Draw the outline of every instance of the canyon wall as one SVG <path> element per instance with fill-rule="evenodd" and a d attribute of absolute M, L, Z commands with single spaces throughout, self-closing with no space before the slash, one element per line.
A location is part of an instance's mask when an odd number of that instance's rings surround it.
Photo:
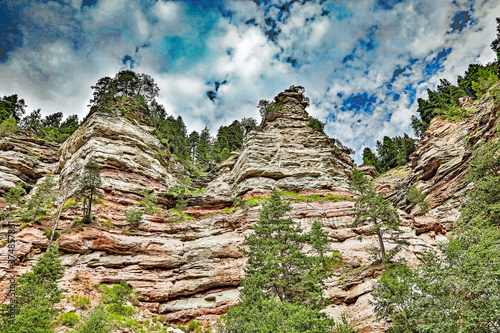
<path fill-rule="evenodd" d="M 175 324 L 195 318 L 211 321 L 237 303 L 239 286 L 244 273 L 245 258 L 238 249 L 258 218 L 261 206 L 237 208 L 234 200 L 269 195 L 272 188 L 316 198 L 305 202 L 294 200 L 289 216 L 307 230 L 316 219 L 328 234 L 332 253 L 336 250 L 342 262 L 332 277 L 325 282 L 325 294 L 331 303 L 325 311 L 337 319 L 344 311 L 362 332 L 379 332 L 387 330 L 387 323 L 376 320 L 370 301 L 373 279 L 384 272 L 384 266 L 373 261 L 366 249 L 376 242 L 375 236 L 368 234 L 369 226 L 353 226 L 354 193 L 349 178 L 355 166 L 347 151 L 340 149 L 324 134 L 309 127 L 305 101 L 301 93 L 289 89 L 278 96 L 278 110 L 268 114 L 260 129 L 251 131 L 246 135 L 242 149 L 220 165 L 217 171 L 207 176 L 193 177 L 193 187 L 207 187 L 206 191 L 185 195 L 188 205 L 181 217 L 171 209 L 176 203 L 176 198 L 164 193 L 169 187 L 182 184 L 189 173 L 175 156 L 169 154 L 154 134 L 154 129 L 140 117 L 121 117 L 118 106 L 116 112 L 93 111 L 82 126 L 61 146 L 25 136 L 5 138 L 0 141 L 0 184 L 3 192 L 21 182 L 28 192 L 40 178 L 49 173 L 54 173 L 61 185 L 67 186 L 72 176 L 80 174 L 84 165 L 92 158 L 101 165 L 103 199 L 94 207 L 95 225 L 82 225 L 74 222 L 82 215 L 74 205 L 63 212 L 58 226 L 61 257 L 66 268 L 61 284 L 69 293 L 84 295 L 96 302 L 100 296 L 94 284 L 114 284 L 125 278 L 137 293 L 142 309 L 163 315 Z M 376 187 L 394 202 L 402 219 L 401 237 L 410 243 L 398 255 L 414 266 L 422 254 L 446 239 L 450 229 L 456 221 L 468 186 L 462 179 L 467 170 L 471 146 L 489 136 L 498 121 L 492 100 L 487 96 L 472 106 L 469 119 L 456 123 L 435 118 L 412 156 L 410 165 L 390 172 L 376 179 Z M 17 234 L 15 275 L 25 272 L 49 243 L 43 233 L 54 225 L 50 216 L 39 225 L 26 225 Z M 140 203 L 145 188 L 154 191 L 158 197 L 157 211 L 145 214 L 140 223 L 132 224 L 127 222 L 123 212 Z M 415 186 L 426 194 L 432 209 L 427 216 L 415 216 L 415 210 L 406 200 L 409 186 Z M 7 290 L 7 248 L 0 249 L 0 290 Z M 388 236 L 384 239 L 389 250 L 396 245 Z"/>

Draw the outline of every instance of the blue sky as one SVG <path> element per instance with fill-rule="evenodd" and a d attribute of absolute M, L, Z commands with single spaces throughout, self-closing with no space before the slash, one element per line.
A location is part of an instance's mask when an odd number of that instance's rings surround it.
<path fill-rule="evenodd" d="M 495 16 L 500 16 L 500 2 L 492 0 L 479 1 L 423 0 L 293 1 L 258 0 L 254 1 L 52 0 L 0 0 L 0 96 L 16 93 L 27 101 L 29 111 L 40 108 L 45 115 L 61 110 L 65 115 L 78 114 L 81 119 L 88 111 L 87 105 L 92 93 L 90 86 L 103 76 L 112 76 L 120 70 L 128 68 L 151 75 L 161 88 L 159 99 L 169 114 L 182 116 L 190 130 L 201 130 L 206 124 L 215 135 L 218 127 L 250 115 L 259 120 L 257 104 L 260 99 L 270 99 L 290 85 L 303 85 L 311 102 L 308 112 L 326 123 L 326 132 L 356 150 L 355 160 L 359 163 L 363 146 L 375 147 L 376 141 L 388 136 L 411 134 L 410 117 L 416 113 L 416 99 L 426 96 L 426 90 L 435 88 L 441 77 L 453 81 L 466 70 L 469 63 L 486 63 L 495 59 L 489 46 L 495 35 Z"/>

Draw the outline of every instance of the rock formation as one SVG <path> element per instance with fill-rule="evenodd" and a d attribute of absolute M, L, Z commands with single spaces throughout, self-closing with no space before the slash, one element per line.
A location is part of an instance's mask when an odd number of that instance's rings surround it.
<path fill-rule="evenodd" d="M 353 195 L 348 181 L 354 164 L 347 152 L 337 148 L 327 136 L 307 126 L 308 120 L 303 96 L 292 89 L 278 95 L 276 111 L 267 115 L 261 129 L 252 131 L 245 137 L 243 148 L 222 164 L 215 178 L 200 177 L 198 186 L 210 181 L 204 194 L 188 195 L 188 207 L 185 211 L 192 219 L 173 218 L 168 209 L 174 205 L 174 199 L 163 193 L 168 187 L 181 184 L 188 173 L 175 157 L 167 153 L 146 120 L 132 114 L 122 118 L 119 106 L 112 113 L 94 110 L 81 127 L 57 151 L 58 145 L 25 137 L 0 140 L 0 182 L 4 191 L 21 180 L 28 190 L 39 178 L 52 171 L 63 181 L 78 173 L 91 157 L 100 163 L 104 198 L 95 208 L 96 224 L 74 227 L 75 218 L 80 214 L 75 207 L 64 210 L 58 229 L 61 233 L 59 244 L 64 264 L 67 268 L 61 284 L 69 293 L 89 295 L 98 299 L 94 284 L 114 284 L 125 278 L 138 294 L 141 308 L 164 315 L 171 322 L 184 322 L 196 317 L 209 320 L 223 313 L 238 301 L 238 288 L 244 272 L 245 259 L 238 249 L 256 221 L 261 207 L 224 209 L 232 205 L 232 199 L 269 195 L 271 188 L 298 193 L 311 200 L 293 202 L 290 216 L 307 230 L 316 219 L 329 235 L 331 252 L 338 254 L 342 262 L 332 278 L 325 282 L 325 294 L 332 304 L 325 310 L 335 318 L 345 311 L 361 332 L 379 332 L 387 329 L 387 324 L 375 320 L 373 309 L 369 303 L 372 279 L 383 273 L 383 266 L 375 265 L 365 248 L 376 241 L 375 236 L 367 234 L 368 226 L 353 227 Z M 446 230 L 456 219 L 461 203 L 460 195 L 467 187 L 461 180 L 466 172 L 470 155 L 465 139 L 471 144 L 488 135 L 498 121 L 491 100 L 486 98 L 472 106 L 469 120 L 456 123 L 435 119 L 419 144 L 410 165 L 377 179 L 379 189 L 384 190 L 400 209 L 402 237 L 410 243 L 399 255 L 415 266 L 421 254 L 446 239 Z M 16 254 L 19 261 L 16 267 L 16 275 L 26 271 L 39 253 L 47 247 L 48 239 L 42 234 L 54 223 L 48 219 L 41 226 L 33 225 L 22 229 L 17 236 Z M 157 212 L 145 214 L 140 224 L 130 225 L 122 212 L 141 200 L 144 188 L 154 190 L 160 198 Z M 426 194 L 432 208 L 431 216 L 419 217 L 411 215 L 411 208 L 405 200 L 409 185 L 414 185 Z M 5 251 L 5 247 L 0 249 L 0 289 L 7 290 Z M 385 240 L 388 250 L 395 246 L 387 236 Z M 22 156 L 37 156 L 39 151 L 41 157 L 32 161 Z"/>
<path fill-rule="evenodd" d="M 18 136 L 9 136 L 0 139 L 0 195 L 7 193 L 9 189 L 20 183 L 26 190 L 30 190 L 35 184 L 37 180 L 52 171 L 59 158 L 58 150 L 60 146 L 59 144 L 36 138 L 35 132 L 25 132 Z"/>
<path fill-rule="evenodd" d="M 292 191 L 297 193 L 308 190 L 325 190 L 350 191 L 349 178 L 353 166 L 353 162 L 348 153 L 336 147 L 331 139 L 324 134 L 308 126 L 309 116 L 305 110 L 304 98 L 301 93 L 291 89 L 278 94 L 275 110 L 267 115 L 260 129 L 251 131 L 246 136 L 241 153 L 237 154 L 221 165 L 220 176 L 208 186 L 207 192 L 225 196 L 241 196 L 249 192 L 268 191 L 274 188 L 284 191 Z"/>
<path fill-rule="evenodd" d="M 63 179 L 72 174 L 78 174 L 86 163 L 92 158 L 102 166 L 100 175 L 103 181 L 102 189 L 116 199 L 115 202 L 124 203 L 128 200 L 131 204 L 130 196 L 137 198 L 146 188 L 158 192 L 163 192 L 169 187 L 181 183 L 180 179 L 184 178 L 188 174 L 175 157 L 166 152 L 162 144 L 154 134 L 155 129 L 138 117 L 132 118 L 134 112 L 128 112 L 126 117 L 120 116 L 120 107 L 108 112 L 98 111 L 92 112 L 72 136 L 66 140 L 60 149 L 60 159 L 55 172 L 61 175 Z"/>
<path fill-rule="evenodd" d="M 472 185 L 463 181 L 468 169 L 468 164 L 472 158 L 471 151 L 478 143 L 487 141 L 493 134 L 495 128 L 499 123 L 497 115 L 499 108 L 495 106 L 495 100 L 488 93 L 480 100 L 476 101 L 468 108 L 470 115 L 462 121 L 454 122 L 437 118 L 433 118 L 428 129 L 416 147 L 416 151 L 411 155 L 409 165 L 377 180 L 381 186 L 385 183 L 385 191 L 390 199 L 399 207 L 411 213 L 412 208 L 406 198 L 410 184 L 414 186 L 420 191 L 426 194 L 426 198 L 429 202 L 431 210 L 428 214 L 439 220 L 449 230 L 458 219 L 464 198 L 464 194 Z M 388 177 L 399 172 L 399 179 L 394 179 L 388 187 Z"/>

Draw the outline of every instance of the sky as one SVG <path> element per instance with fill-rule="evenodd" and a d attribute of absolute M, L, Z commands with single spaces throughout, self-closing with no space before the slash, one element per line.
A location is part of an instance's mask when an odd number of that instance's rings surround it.
<path fill-rule="evenodd" d="M 91 86 L 104 76 L 114 76 L 119 70 L 128 69 L 151 75 L 160 88 L 159 103 L 163 104 L 170 115 L 181 115 L 190 131 L 208 126 L 214 136 L 219 128 L 245 116 L 260 119 L 257 106 L 260 99 L 270 99 L 291 85 L 302 85 L 312 104 L 306 109 L 310 114 L 326 123 L 325 132 L 357 151 L 352 157 L 360 164 L 363 147 L 373 148 L 386 136 L 413 134 L 410 124 L 412 115 L 416 115 L 417 99 L 427 97 L 426 89 L 434 89 L 442 77 L 456 83 L 457 75 L 463 75 L 469 64 L 494 62 L 495 56 L 489 45 L 496 35 L 495 17 L 500 15 L 500 0 L 336 0 L 326 1 L 288 0 L 176 1 L 150 0 L 0 0 L 0 96 L 17 94 L 27 102 L 27 112 L 41 108 L 42 116 L 61 111 L 67 116 L 77 114 L 81 120 L 90 111 L 87 106 L 92 94 Z"/>

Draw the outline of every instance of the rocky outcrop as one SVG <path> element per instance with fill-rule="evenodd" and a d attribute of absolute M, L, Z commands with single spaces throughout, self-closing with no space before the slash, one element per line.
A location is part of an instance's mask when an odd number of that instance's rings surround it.
<path fill-rule="evenodd" d="M 416 147 L 416 151 L 410 156 L 409 175 L 400 180 L 393 182 L 391 188 L 386 188 L 389 198 L 399 207 L 409 212 L 413 210 L 406 198 L 410 186 L 414 186 L 420 191 L 426 194 L 426 199 L 430 204 L 431 210 L 429 214 L 438 219 L 449 230 L 458 219 L 464 199 L 464 193 L 474 185 L 464 182 L 464 178 L 468 171 L 468 165 L 472 158 L 471 150 L 481 142 L 485 142 L 494 135 L 494 129 L 499 123 L 497 113 L 499 109 L 495 104 L 494 98 L 487 93 L 480 101 L 476 101 L 468 108 L 470 115 L 462 121 L 454 122 L 437 118 L 433 118 L 428 129 Z M 381 178 L 378 183 L 387 183 L 385 178 Z"/>
<path fill-rule="evenodd" d="M 0 195 L 7 193 L 9 189 L 20 183 L 28 191 L 34 186 L 37 180 L 52 171 L 59 158 L 58 152 L 60 145 L 56 143 L 51 142 L 37 138 L 35 132 L 25 131 L 15 136 L 13 135 L 0 139 Z"/>
<path fill-rule="evenodd" d="M 348 153 L 336 147 L 333 140 L 329 138 L 324 134 L 308 126 L 309 116 L 304 108 L 306 104 L 301 93 L 290 89 L 278 95 L 274 110 L 268 114 L 260 129 L 251 131 L 246 135 L 241 153 L 234 155 L 220 166 L 220 176 L 208 185 L 207 193 L 229 197 L 240 196 L 253 191 L 267 191 L 273 188 L 284 191 L 302 192 L 308 190 L 335 190 L 350 191 L 349 177 L 353 167 L 353 162 Z"/>
<path fill-rule="evenodd" d="M 147 125 L 142 125 L 131 117 L 125 118 L 113 113 L 98 111 L 92 113 L 70 138 L 65 141 L 60 150 L 60 159 L 55 171 L 60 174 L 63 180 L 67 179 L 69 175 L 79 174 L 92 157 L 101 167 L 100 175 L 103 183 L 101 188 L 115 198 L 116 202 L 127 203 L 131 204 L 135 202 L 134 198 L 141 196 L 144 189 L 149 189 L 162 194 L 168 187 L 182 183 L 181 179 L 185 178 L 188 173 L 175 157 L 166 152 L 162 144 L 154 134 L 155 129 Z"/>

